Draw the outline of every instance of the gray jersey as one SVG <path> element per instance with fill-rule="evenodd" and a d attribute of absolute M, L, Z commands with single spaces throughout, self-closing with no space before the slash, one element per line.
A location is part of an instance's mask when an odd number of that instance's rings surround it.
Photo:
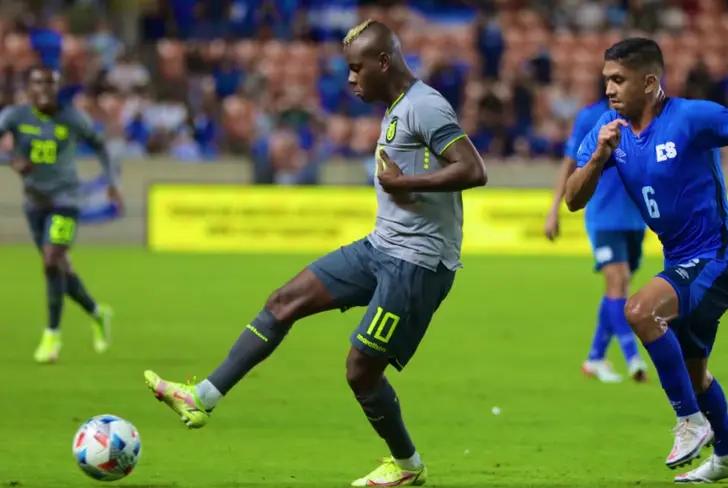
<path fill-rule="evenodd" d="M 463 216 L 461 192 L 427 192 L 413 193 L 404 201 L 397 201 L 383 190 L 375 177 L 375 183 L 378 205 L 375 229 L 367 238 L 376 248 L 389 255 L 435 271 L 441 262 L 450 270 L 460 267 Z M 441 94 L 421 81 L 417 81 L 393 103 L 383 118 L 376 154 L 378 168 L 382 163 L 379 157 L 380 148 L 384 150 L 406 175 L 422 174 L 439 170 L 445 165 L 440 156 L 448 146 L 465 135 L 459 125 L 453 108 Z"/>
<path fill-rule="evenodd" d="M 79 180 L 75 161 L 76 143 L 78 139 L 85 140 L 98 154 L 105 173 L 110 182 L 115 183 L 115 175 L 101 135 L 96 132 L 90 119 L 72 106 L 65 106 L 52 116 L 41 113 L 29 105 L 9 106 L 0 113 L 0 135 L 10 131 L 14 137 L 14 156 L 25 158 L 33 164 L 33 170 L 23 177 L 23 181 L 27 204 L 31 206 L 75 207 L 79 206 Z"/>

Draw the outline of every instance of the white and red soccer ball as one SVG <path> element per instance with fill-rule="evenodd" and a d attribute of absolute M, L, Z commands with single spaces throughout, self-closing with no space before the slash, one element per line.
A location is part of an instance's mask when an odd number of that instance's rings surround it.
<path fill-rule="evenodd" d="M 141 443 L 139 433 L 131 423 L 117 416 L 106 414 L 93 417 L 82 425 L 74 436 L 73 445 L 73 453 L 78 465 L 88 476 L 101 481 L 112 481 L 120 479 L 130 474 L 139 459 L 141 452 Z"/>

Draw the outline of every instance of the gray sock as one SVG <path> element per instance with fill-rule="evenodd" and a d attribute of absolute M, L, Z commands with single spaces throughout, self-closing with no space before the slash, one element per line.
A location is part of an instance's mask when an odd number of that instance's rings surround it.
<path fill-rule="evenodd" d="M 48 328 L 54 330 L 59 329 L 63 305 L 63 301 L 66 288 L 66 283 L 65 274 L 61 268 L 53 266 L 45 268 L 45 273 L 47 293 L 48 317 Z"/>
<path fill-rule="evenodd" d="M 223 396 L 251 369 L 270 355 L 282 341 L 292 325 L 280 323 L 268 310 L 263 309 L 251 324 L 248 324 L 231 349 L 227 357 L 207 378 Z"/>
<path fill-rule="evenodd" d="M 87 291 L 78 275 L 74 273 L 70 273 L 66 274 L 66 290 L 67 294 L 89 314 L 94 314 L 96 307 L 96 303 Z"/>
<path fill-rule="evenodd" d="M 356 395 L 357 400 L 363 408 L 364 412 L 375 431 L 384 439 L 395 459 L 409 459 L 415 452 L 415 447 L 405 427 L 402 417 L 398 399 L 394 390 L 385 377 L 375 390 L 364 395 Z"/>

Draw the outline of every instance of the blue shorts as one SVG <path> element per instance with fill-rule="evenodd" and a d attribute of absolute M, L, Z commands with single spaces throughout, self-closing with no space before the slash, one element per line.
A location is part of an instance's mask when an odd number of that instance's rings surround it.
<path fill-rule="evenodd" d="M 35 245 L 39 248 L 46 244 L 56 245 L 70 247 L 75 239 L 77 226 L 77 220 L 79 212 L 77 208 L 71 207 L 54 207 L 52 208 L 28 208 L 25 212 L 27 221 Z"/>
<path fill-rule="evenodd" d="M 588 233 L 592 248 L 595 261 L 595 270 L 600 271 L 604 265 L 615 263 L 628 263 L 631 272 L 635 272 L 639 267 L 642 256 L 642 244 L 645 232 L 644 230 L 596 230 Z"/>
<path fill-rule="evenodd" d="M 721 259 L 699 258 L 666 269 L 657 275 L 666 280 L 674 289 L 678 297 L 678 317 L 670 322 L 670 326 L 678 337 L 685 358 L 707 358 L 712 350 L 720 318 L 728 307 L 728 261 Z"/>
<path fill-rule="evenodd" d="M 455 272 L 448 269 L 442 264 L 434 271 L 388 255 L 378 250 L 365 238 L 332 252 L 309 265 L 309 269 L 317 276 L 335 299 L 336 305 L 344 311 L 355 306 L 368 306 L 360 323 L 351 336 L 352 345 L 368 355 L 387 358 L 394 367 L 401 370 L 413 356 L 427 329 L 433 315 L 450 290 L 454 280 Z"/>

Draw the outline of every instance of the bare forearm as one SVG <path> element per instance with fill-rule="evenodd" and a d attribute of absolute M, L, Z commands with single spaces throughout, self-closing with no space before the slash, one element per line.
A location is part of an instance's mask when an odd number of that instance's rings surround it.
<path fill-rule="evenodd" d="M 403 191 L 439 192 L 444 192 L 459 191 L 479 186 L 484 186 L 487 182 L 487 178 L 484 166 L 481 161 L 479 164 L 468 164 L 460 162 L 456 162 L 436 171 L 430 173 L 415 175 L 403 175 L 398 179 L 397 186 L 401 186 Z"/>
<path fill-rule="evenodd" d="M 576 162 L 571 158 L 567 156 L 562 160 L 554 187 L 553 199 L 551 209 L 552 212 L 557 212 L 559 209 L 566 190 L 566 185 L 567 181 L 576 168 Z"/>
<path fill-rule="evenodd" d="M 589 200 L 592 196 L 595 190 L 604 167 L 604 163 L 591 159 L 589 163 L 579 170 L 571 174 L 566 182 L 565 199 L 569 210 L 573 212 L 584 208 Z"/>
<path fill-rule="evenodd" d="M 110 185 L 114 186 L 118 185 L 116 174 L 116 169 L 110 153 L 106 145 L 102 140 L 97 139 L 90 142 L 90 144 L 96 153 L 100 165 Z"/>

